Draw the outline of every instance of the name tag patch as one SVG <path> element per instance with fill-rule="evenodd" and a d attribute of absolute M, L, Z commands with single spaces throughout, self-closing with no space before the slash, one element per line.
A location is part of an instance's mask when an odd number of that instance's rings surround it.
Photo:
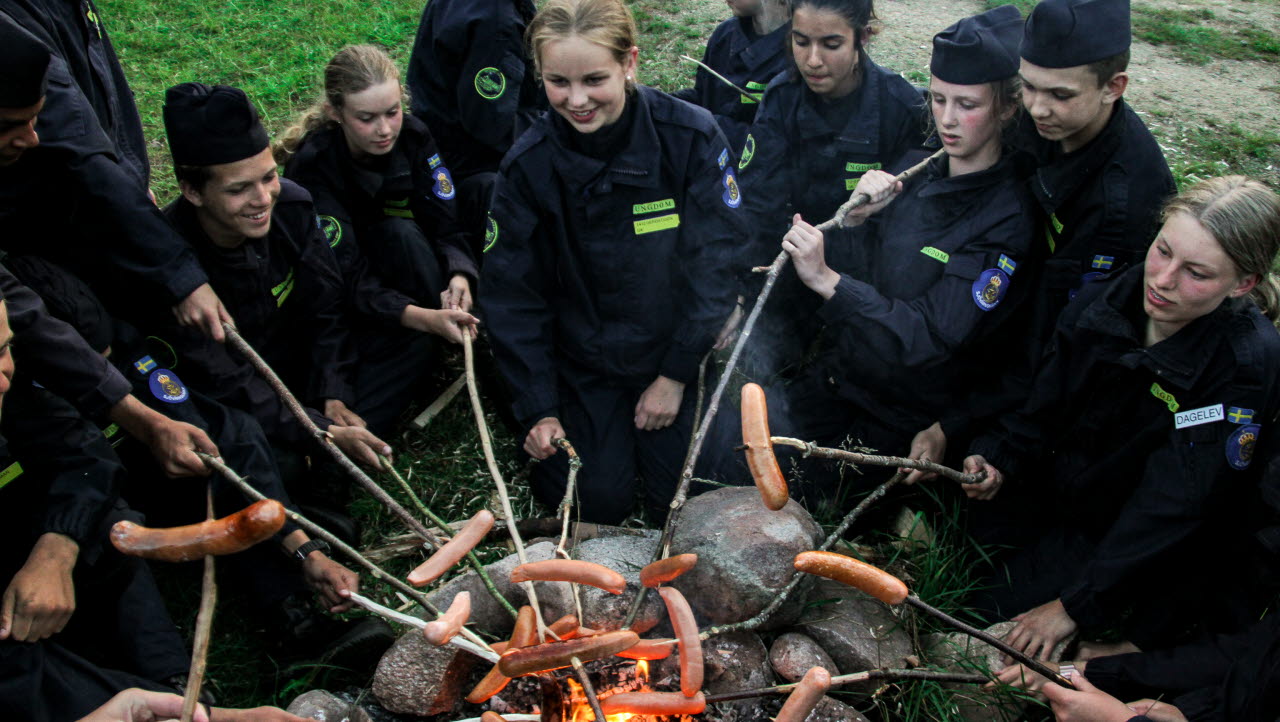
<path fill-rule="evenodd" d="M 642 235 L 659 231 L 675 228 L 680 225 L 679 214 L 670 214 L 637 221 L 634 221 L 634 229 L 636 235 Z"/>
<path fill-rule="evenodd" d="M 1175 413 L 1175 429 L 1181 429 L 1224 420 L 1225 416 L 1223 404 L 1219 404 Z"/>

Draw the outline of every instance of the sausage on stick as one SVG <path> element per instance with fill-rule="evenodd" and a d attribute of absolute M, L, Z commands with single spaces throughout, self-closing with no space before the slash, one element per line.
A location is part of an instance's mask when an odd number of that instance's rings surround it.
<path fill-rule="evenodd" d="M 788 501 L 788 487 L 774 454 L 768 422 L 767 405 L 764 389 L 755 383 L 747 383 L 741 389 L 741 419 L 743 440 L 747 463 L 765 506 L 774 512 L 782 509 Z"/>
<path fill-rule="evenodd" d="M 190 525 L 168 528 L 148 528 L 129 521 L 121 521 L 112 526 L 110 537 L 113 544 L 123 554 L 160 561 L 183 562 L 213 556 L 233 554 L 244 550 L 272 536 L 282 528 L 286 519 L 285 509 L 277 500 L 264 499 L 228 516 Z"/>

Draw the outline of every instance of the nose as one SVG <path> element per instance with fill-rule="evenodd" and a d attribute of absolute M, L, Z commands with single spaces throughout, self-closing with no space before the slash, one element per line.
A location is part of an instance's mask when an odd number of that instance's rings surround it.
<path fill-rule="evenodd" d="M 380 138 L 390 135 L 390 125 L 388 121 L 385 117 L 379 117 L 375 127 L 375 133 Z"/>
<path fill-rule="evenodd" d="M 1177 264 L 1169 262 L 1159 268 L 1152 281 L 1156 287 L 1164 289 L 1172 289 L 1176 283 L 1177 275 Z"/>
<path fill-rule="evenodd" d="M 24 126 L 23 131 L 12 139 L 11 144 L 15 148 L 28 149 L 33 148 L 39 145 L 39 138 L 34 125 L 34 121 Z"/>
<path fill-rule="evenodd" d="M 942 127 L 953 127 L 957 123 L 955 107 L 954 103 L 945 103 L 942 109 L 939 121 Z"/>
<path fill-rule="evenodd" d="M 1034 119 L 1043 119 L 1048 117 L 1050 113 L 1048 106 L 1039 93 L 1025 93 L 1027 111 Z"/>
<path fill-rule="evenodd" d="M 808 48 L 805 60 L 808 67 L 815 68 L 822 66 L 822 60 L 820 50 L 815 44 L 811 44 Z"/>
<path fill-rule="evenodd" d="M 573 83 L 570 88 L 569 99 L 569 104 L 571 108 L 584 108 L 587 104 L 587 95 L 584 85 Z"/>

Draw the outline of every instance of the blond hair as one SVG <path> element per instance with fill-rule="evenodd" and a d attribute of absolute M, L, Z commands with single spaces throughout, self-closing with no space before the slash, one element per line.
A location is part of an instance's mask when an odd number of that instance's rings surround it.
<path fill-rule="evenodd" d="M 338 124 L 330 118 L 326 110 L 330 107 L 339 112 L 344 106 L 345 96 L 358 93 L 391 80 L 399 81 L 400 74 L 392 59 L 381 49 L 372 45 L 350 45 L 343 48 L 329 61 L 324 70 L 323 96 L 304 112 L 295 123 L 284 132 L 272 148 L 277 163 L 284 164 L 296 151 L 307 134 L 318 129 L 334 127 Z"/>
<path fill-rule="evenodd" d="M 547 42 L 578 36 L 611 51 L 619 63 L 625 64 L 632 48 L 636 46 L 637 30 L 631 11 L 621 0 L 547 0 L 526 29 L 525 40 L 537 74 L 541 77 L 541 51 Z"/>
<path fill-rule="evenodd" d="M 1262 182 L 1238 175 L 1207 179 L 1197 183 L 1170 200 L 1163 210 L 1162 221 L 1166 221 L 1176 213 L 1185 213 L 1200 223 L 1215 239 L 1243 276 L 1257 274 L 1260 280 L 1251 293 L 1251 298 L 1268 317 L 1275 321 L 1280 320 L 1280 280 L 1273 270 L 1277 254 L 1280 250 L 1280 198 Z"/>

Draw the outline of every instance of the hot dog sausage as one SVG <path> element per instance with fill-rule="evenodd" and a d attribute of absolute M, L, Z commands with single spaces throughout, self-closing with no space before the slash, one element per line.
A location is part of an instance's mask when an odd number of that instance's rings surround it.
<path fill-rule="evenodd" d="M 427 641 L 436 646 L 441 646 L 449 642 L 453 637 L 459 633 L 469 617 L 471 609 L 470 596 L 469 592 L 463 591 L 455 596 L 447 611 L 440 618 L 425 625 L 422 631 Z"/>
<path fill-rule="evenodd" d="M 286 517 L 285 508 L 276 500 L 264 499 L 226 517 L 185 526 L 159 529 L 147 528 L 128 521 L 121 521 L 112 526 L 110 535 L 113 545 L 124 554 L 150 559 L 173 562 L 191 561 L 209 555 L 225 555 L 240 552 L 270 537 L 283 527 Z"/>
<path fill-rule="evenodd" d="M 413 570 L 408 576 L 408 582 L 417 588 L 430 583 L 441 577 L 479 543 L 494 525 L 494 515 L 486 509 L 482 509 L 448 542 L 443 545 L 422 564 Z"/>
<path fill-rule="evenodd" d="M 856 588 L 890 605 L 896 605 L 902 603 L 908 595 L 908 588 L 902 581 L 890 574 L 873 566 L 852 558 L 832 552 L 810 551 L 798 554 L 794 562 L 795 568 L 800 571 L 832 579 Z"/>
<path fill-rule="evenodd" d="M 658 590 L 665 604 L 678 641 L 680 656 L 680 678 L 681 692 L 687 697 L 693 697 L 702 687 L 704 672 L 704 663 L 699 632 L 693 612 L 683 594 L 673 587 L 660 587 Z"/>
<path fill-rule="evenodd" d="M 743 442 L 748 466 L 766 507 L 775 511 L 782 509 L 788 501 L 788 488 L 773 451 L 769 429 L 765 391 L 754 382 L 743 385 L 741 392 L 741 410 Z"/>
<path fill-rule="evenodd" d="M 775 718 L 774 722 L 803 722 L 814 708 L 821 700 L 830 687 L 831 681 L 830 673 L 824 668 L 820 667 L 812 667 L 804 676 L 798 685 L 789 695 L 783 707 Z"/>
<path fill-rule="evenodd" d="M 513 677 L 536 673 L 570 666 L 573 656 L 584 662 L 614 655 L 635 645 L 639 640 L 638 634 L 629 630 L 620 630 L 587 637 L 579 637 L 569 640 L 545 643 L 520 649 L 510 649 L 502 655 L 498 665 L 504 675 Z"/>
<path fill-rule="evenodd" d="M 584 561 L 563 559 L 552 559 L 518 565 L 511 572 L 511 582 L 516 583 L 528 581 L 553 581 L 579 583 L 597 587 L 614 594 L 620 594 L 626 589 L 626 582 L 621 574 L 602 565 Z"/>
<path fill-rule="evenodd" d="M 687 553 L 659 560 L 646 565 L 640 572 L 640 579 L 642 586 L 654 588 L 663 583 L 671 581 L 693 568 L 696 564 L 698 559 L 697 554 Z"/>
<path fill-rule="evenodd" d="M 607 715 L 626 713 L 638 715 L 664 715 L 697 714 L 705 712 L 706 703 L 703 694 L 699 692 L 690 698 L 678 693 L 642 692 L 627 692 L 615 694 L 600 700 L 602 712 Z"/>

